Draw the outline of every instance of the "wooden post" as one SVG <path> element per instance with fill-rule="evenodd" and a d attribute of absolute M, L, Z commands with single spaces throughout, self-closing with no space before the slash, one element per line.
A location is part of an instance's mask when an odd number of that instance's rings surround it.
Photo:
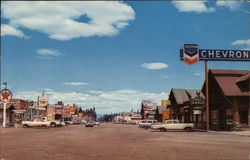
<path fill-rule="evenodd" d="M 205 83 L 206 87 L 206 119 L 207 124 L 206 127 L 208 132 L 209 130 L 210 119 L 209 116 L 210 118 L 209 113 L 209 93 L 208 78 L 208 63 L 206 59 L 205 61 L 205 79 L 206 85 Z"/>
<path fill-rule="evenodd" d="M 7 106 L 6 108 L 7 104 L 6 102 L 3 102 L 4 107 L 3 110 L 3 126 L 2 124 L 3 128 L 6 128 L 6 110 Z"/>

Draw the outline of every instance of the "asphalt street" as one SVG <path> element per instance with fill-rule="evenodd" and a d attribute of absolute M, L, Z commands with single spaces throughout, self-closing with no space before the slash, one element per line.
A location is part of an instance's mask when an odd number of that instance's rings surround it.
<path fill-rule="evenodd" d="M 0 138 L 1 150 L 0 157 L 4 160 L 248 160 L 250 152 L 250 137 L 246 136 L 225 134 L 219 134 L 208 132 L 176 132 L 171 131 L 167 132 L 163 132 L 141 129 L 136 125 L 129 125 L 105 123 L 91 128 L 87 128 L 82 125 L 77 125 L 67 126 L 60 128 L 41 129 L 33 128 L 1 128 L 1 140 Z"/>

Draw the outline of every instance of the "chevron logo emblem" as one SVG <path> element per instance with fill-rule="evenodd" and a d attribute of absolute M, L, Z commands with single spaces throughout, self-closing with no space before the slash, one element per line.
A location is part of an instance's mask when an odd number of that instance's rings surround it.
<path fill-rule="evenodd" d="M 183 53 L 183 59 L 186 63 L 190 65 L 195 63 L 199 61 L 199 53 L 198 44 L 184 44 Z"/>

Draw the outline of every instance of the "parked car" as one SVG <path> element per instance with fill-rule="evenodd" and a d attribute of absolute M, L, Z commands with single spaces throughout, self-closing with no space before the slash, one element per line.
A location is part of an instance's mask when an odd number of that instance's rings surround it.
<path fill-rule="evenodd" d="M 100 123 L 101 122 L 95 121 L 95 123 L 94 121 L 95 125 L 98 125 L 99 127 Z"/>
<path fill-rule="evenodd" d="M 193 131 L 194 129 L 194 124 L 192 123 L 182 123 L 178 120 L 173 119 L 171 120 L 167 120 L 165 121 L 161 124 L 153 124 L 151 125 L 151 129 L 156 129 L 161 131 L 174 130 L 178 130 Z"/>
<path fill-rule="evenodd" d="M 89 121 L 85 123 L 85 127 L 94 127 L 95 123 L 96 122 L 90 121 Z"/>
<path fill-rule="evenodd" d="M 127 124 L 130 125 L 136 125 L 136 122 L 134 121 L 128 121 Z"/>
<path fill-rule="evenodd" d="M 66 123 L 62 121 L 61 120 L 59 124 L 56 125 L 60 127 L 67 125 L 66 124 Z"/>
<path fill-rule="evenodd" d="M 63 126 L 63 123 L 59 122 L 61 121 L 55 120 L 50 121 L 46 118 L 48 117 L 44 117 L 39 120 L 37 119 L 38 120 L 28 121 L 22 121 L 21 125 L 23 125 L 21 126 L 25 128 L 34 127 L 50 127 L 54 128 L 58 126 Z"/>
<path fill-rule="evenodd" d="M 87 121 L 83 119 L 84 120 L 81 120 L 82 125 L 83 124 L 86 124 L 87 122 Z"/>
<path fill-rule="evenodd" d="M 73 123 L 74 125 L 78 125 L 81 124 L 81 120 L 77 119 L 73 119 Z"/>
<path fill-rule="evenodd" d="M 139 127 L 142 128 L 143 128 L 147 129 L 151 127 L 151 125 L 158 122 L 157 120 L 143 120 L 141 121 L 143 122 L 139 123 Z"/>
<path fill-rule="evenodd" d="M 63 121 L 65 124 L 66 125 L 72 125 L 73 123 L 72 118 L 64 118 Z"/>

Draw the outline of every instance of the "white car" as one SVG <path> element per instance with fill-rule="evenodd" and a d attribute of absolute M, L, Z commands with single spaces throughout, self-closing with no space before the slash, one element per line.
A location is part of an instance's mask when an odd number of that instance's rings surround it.
<path fill-rule="evenodd" d="M 95 123 L 96 122 L 90 121 L 89 121 L 85 123 L 85 127 L 94 127 Z"/>
<path fill-rule="evenodd" d="M 22 121 L 22 127 L 26 128 L 31 127 L 50 127 L 54 128 L 58 126 L 64 126 L 65 124 L 57 120 L 53 120 L 51 121 L 47 120 L 47 117 L 43 117 L 41 120 L 27 121 Z"/>
<path fill-rule="evenodd" d="M 157 120 L 143 120 L 141 121 L 143 122 L 139 123 L 139 127 L 147 129 L 151 127 L 151 125 L 158 122 Z"/>
<path fill-rule="evenodd" d="M 98 121 L 94 122 L 96 126 L 97 124 L 99 127 L 100 123 L 101 122 L 96 122 Z"/>
<path fill-rule="evenodd" d="M 182 123 L 178 121 L 180 120 L 176 120 L 175 119 L 171 120 L 167 120 L 163 122 L 165 123 L 159 124 L 153 124 L 151 125 L 151 129 L 156 129 L 161 131 L 174 130 L 178 130 L 193 131 L 194 129 L 194 124 L 192 123 Z"/>

